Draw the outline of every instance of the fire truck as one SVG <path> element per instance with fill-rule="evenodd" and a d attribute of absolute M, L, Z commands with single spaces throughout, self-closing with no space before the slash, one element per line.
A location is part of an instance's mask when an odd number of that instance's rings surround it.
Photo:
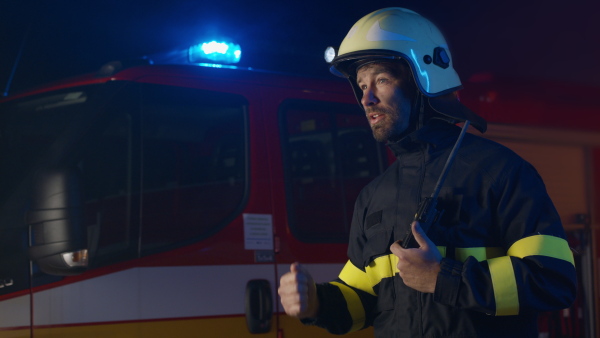
<path fill-rule="evenodd" d="M 360 190 L 395 160 L 383 145 L 375 142 L 363 113 L 346 81 L 282 74 L 211 63 L 153 64 L 147 60 L 106 63 L 98 72 L 64 80 L 0 99 L 0 337 L 329 337 L 324 330 L 306 326 L 284 314 L 276 294 L 279 278 L 295 260 L 304 263 L 318 283 L 334 279 L 346 261 L 347 240 L 354 201 Z M 545 83 L 525 83 L 481 75 L 466 81 L 460 99 L 490 122 L 486 136 L 513 149 L 538 169 L 561 215 L 575 255 L 579 276 L 579 296 L 572 308 L 540 315 L 540 337 L 594 337 L 598 315 L 597 269 L 599 252 L 600 172 L 600 117 L 592 89 Z M 348 336 L 367 337 L 374 335 L 369 329 Z"/>

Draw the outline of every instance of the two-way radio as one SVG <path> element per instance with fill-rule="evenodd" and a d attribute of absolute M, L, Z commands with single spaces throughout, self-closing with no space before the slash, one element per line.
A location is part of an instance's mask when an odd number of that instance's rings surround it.
<path fill-rule="evenodd" d="M 425 198 L 419 205 L 413 221 L 418 221 L 425 234 L 427 233 L 433 223 L 437 221 L 439 217 L 443 214 L 443 210 L 437 210 L 437 198 L 451 166 L 469 125 L 470 121 L 466 120 L 450 154 L 439 177 L 433 192 L 430 197 Z M 411 248 L 420 247 L 416 242 L 412 233 L 412 229 L 410 225 L 401 244 L 404 249 Z"/>

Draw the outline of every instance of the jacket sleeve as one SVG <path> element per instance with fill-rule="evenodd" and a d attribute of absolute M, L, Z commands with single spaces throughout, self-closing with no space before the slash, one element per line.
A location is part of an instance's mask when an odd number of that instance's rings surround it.
<path fill-rule="evenodd" d="M 547 193 L 541 178 L 532 166 L 525 161 L 521 161 L 493 184 L 491 194 L 493 222 L 492 227 L 499 227 L 503 243 L 502 254 L 489 256 L 480 261 L 471 255 L 465 261 L 443 258 L 441 266 L 441 271 L 438 275 L 434 298 L 437 302 L 462 309 L 470 309 L 498 316 L 516 315 L 530 311 L 549 311 L 569 307 L 574 300 L 576 293 L 576 276 L 573 256 L 565 237 L 560 218 Z"/>
<path fill-rule="evenodd" d="M 319 312 L 316 318 L 302 321 L 306 324 L 312 324 L 326 329 L 332 334 L 345 334 L 363 329 L 372 325 L 373 319 L 373 309 L 377 300 L 376 292 L 364 268 L 360 268 L 361 246 L 356 246 L 351 241 L 349 252 L 349 259 L 336 280 L 327 283 L 317 284 L 317 292 L 319 299 Z M 350 238 L 363 238 L 358 233 L 362 232 L 362 220 L 359 214 L 359 201 L 356 202 L 351 228 Z"/>

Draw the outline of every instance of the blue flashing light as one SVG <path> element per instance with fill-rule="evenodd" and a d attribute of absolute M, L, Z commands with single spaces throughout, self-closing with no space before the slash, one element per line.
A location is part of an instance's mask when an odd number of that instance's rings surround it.
<path fill-rule="evenodd" d="M 192 46 L 189 49 L 189 61 L 192 63 L 203 63 L 210 61 L 217 63 L 226 63 L 224 64 L 238 63 L 241 58 L 241 49 L 239 45 L 228 42 L 220 42 L 212 40 L 214 41 L 207 42 Z"/>
<path fill-rule="evenodd" d="M 198 63 L 197 65 L 199 66 L 213 68 L 219 68 L 234 69 L 238 69 L 238 66 L 220 64 L 208 63 Z"/>

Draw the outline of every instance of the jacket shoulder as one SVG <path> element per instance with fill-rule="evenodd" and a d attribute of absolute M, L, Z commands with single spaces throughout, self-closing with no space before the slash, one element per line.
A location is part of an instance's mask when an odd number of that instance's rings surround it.
<path fill-rule="evenodd" d="M 494 181 L 500 181 L 513 175 L 519 175 L 525 172 L 541 179 L 536 169 L 527 161 L 511 149 L 495 141 L 471 134 L 466 134 L 460 150 L 456 158 L 474 169 L 480 171 Z"/>

